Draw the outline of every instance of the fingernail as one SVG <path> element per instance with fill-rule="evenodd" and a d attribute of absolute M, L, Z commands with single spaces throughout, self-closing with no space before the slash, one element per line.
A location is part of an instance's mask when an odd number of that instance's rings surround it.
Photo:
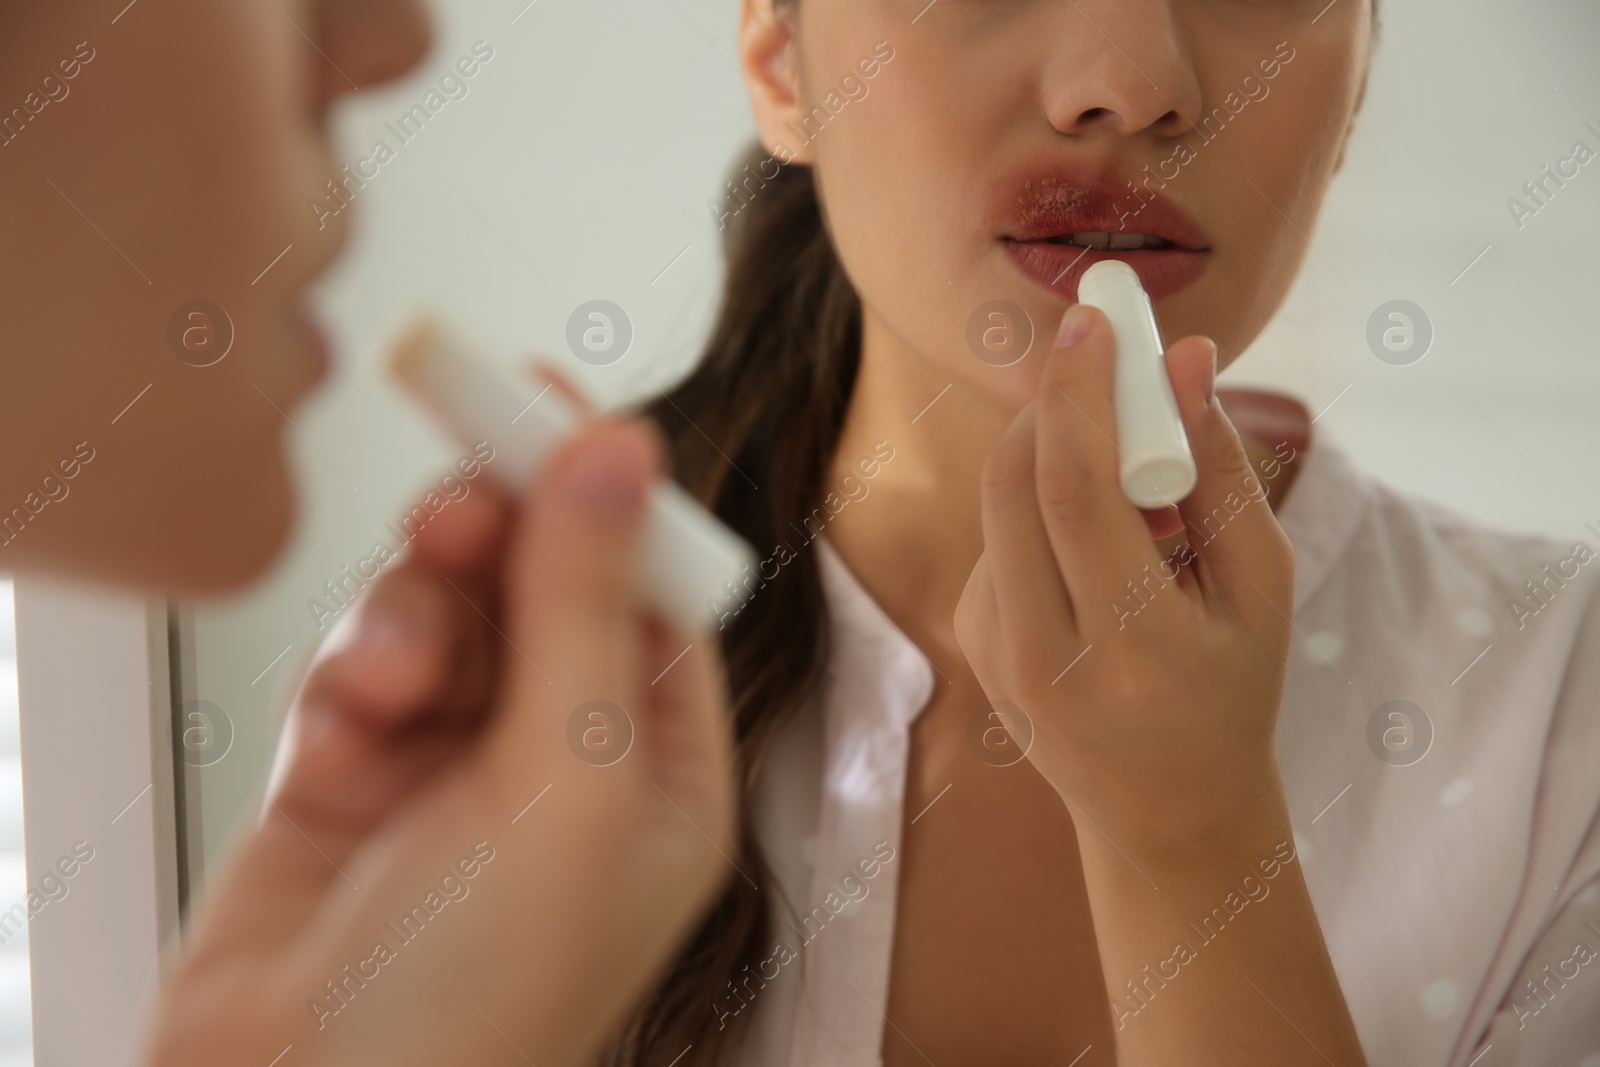
<path fill-rule="evenodd" d="M 1093 320 L 1087 306 L 1081 303 L 1072 305 L 1063 316 L 1055 343 L 1057 349 L 1072 346 L 1082 341 L 1090 332 Z"/>
<path fill-rule="evenodd" d="M 299 740 L 302 745 L 312 748 L 318 748 L 324 746 L 339 724 L 334 713 L 327 710 L 307 707 L 302 715 L 299 724 Z"/>
<path fill-rule="evenodd" d="M 416 626 L 393 604 L 374 599 L 366 606 L 358 624 L 355 640 L 362 659 L 369 662 L 388 663 L 401 662 L 415 654 L 420 642 Z"/>
<path fill-rule="evenodd" d="M 585 506 L 599 513 L 616 518 L 630 516 L 641 508 L 646 486 L 646 470 L 649 457 L 644 443 L 636 433 L 607 432 L 585 446 L 569 468 L 567 484 L 576 499 Z"/>
<path fill-rule="evenodd" d="M 1213 404 L 1215 393 L 1215 380 L 1217 372 L 1217 363 L 1218 357 L 1216 345 L 1213 343 L 1212 347 L 1209 372 L 1206 378 L 1203 396 L 1205 407 L 1209 408 Z"/>

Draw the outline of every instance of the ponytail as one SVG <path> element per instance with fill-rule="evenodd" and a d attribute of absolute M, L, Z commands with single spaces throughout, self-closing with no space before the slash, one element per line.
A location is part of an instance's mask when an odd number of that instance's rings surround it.
<path fill-rule="evenodd" d="M 723 235 L 727 274 L 715 327 L 697 367 L 682 383 L 643 409 L 663 430 L 676 481 L 753 545 L 762 562 L 726 600 L 719 638 L 727 669 L 739 772 L 738 867 L 760 886 L 773 881 L 754 834 L 751 813 L 753 791 L 772 739 L 818 691 L 826 669 L 830 636 L 819 562 L 803 529 L 794 525 L 820 504 L 823 483 L 843 425 L 860 358 L 861 305 L 826 231 L 809 166 L 789 163 L 764 182 L 766 157 L 756 143 L 733 170 L 749 200 L 728 218 Z M 743 1001 L 732 994 L 733 983 L 768 954 L 769 901 L 743 877 L 731 877 L 719 900 L 671 965 L 664 980 L 625 1022 L 601 1062 L 613 1065 L 667 1064 L 692 1044 L 696 1063 L 711 1063 L 748 1021 Z"/>

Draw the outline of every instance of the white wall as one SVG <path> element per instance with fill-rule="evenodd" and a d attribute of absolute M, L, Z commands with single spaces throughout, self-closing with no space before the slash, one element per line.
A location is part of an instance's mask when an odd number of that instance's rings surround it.
<path fill-rule="evenodd" d="M 1372 469 L 1394 482 L 1504 525 L 1582 537 L 1582 522 L 1600 517 L 1600 422 L 1591 413 L 1600 390 L 1596 334 L 1600 273 L 1593 243 L 1600 232 L 1600 160 L 1590 164 L 1519 231 L 1505 203 L 1582 138 L 1600 152 L 1600 135 L 1584 130 L 1585 121 L 1600 129 L 1600 68 L 1593 59 L 1600 32 L 1600 8 L 1588 0 L 1474 0 L 1440 4 L 1384 3 L 1384 33 L 1352 155 L 1332 192 L 1306 265 L 1284 311 L 1229 378 L 1270 383 L 1296 391 L 1315 412 L 1352 385 L 1318 423 Z M 1375 358 L 1364 340 L 1366 321 L 1379 304 L 1405 298 L 1426 310 L 1436 330 L 1430 354 L 1411 366 L 1390 366 Z"/>
<path fill-rule="evenodd" d="M 322 294 L 341 360 L 333 386 L 295 418 L 314 446 L 289 433 L 308 508 L 295 546 L 269 582 L 249 597 L 196 614 L 196 692 L 228 712 L 238 733 L 228 757 L 203 771 L 205 848 L 214 856 L 239 812 L 255 810 L 282 703 L 318 636 L 307 601 L 339 568 L 365 554 L 391 518 L 456 454 L 392 394 L 373 371 L 381 340 L 403 311 L 424 305 L 443 309 L 494 352 L 547 351 L 596 395 L 613 401 L 647 394 L 685 372 L 709 323 L 722 269 L 707 199 L 718 194 L 726 165 L 752 132 L 743 82 L 733 66 L 734 0 L 537 0 L 459 0 L 442 10 L 436 53 L 407 84 L 348 106 L 337 125 L 346 160 L 366 154 L 373 138 L 479 38 L 496 50 L 463 99 L 454 101 L 358 195 L 358 239 Z M 1288 306 L 1254 349 L 1226 377 L 1289 389 L 1317 411 L 1350 385 L 1316 425 L 1386 478 L 1502 524 L 1580 536 L 1583 520 L 1600 519 L 1600 422 L 1588 412 L 1599 391 L 1594 237 L 1600 233 L 1600 162 L 1591 165 L 1519 233 L 1504 204 L 1543 165 L 1565 155 L 1590 119 L 1600 128 L 1600 11 L 1591 0 L 1483 0 L 1422 4 L 1388 1 L 1385 32 L 1357 140 Z M 573 307 L 600 296 L 624 306 L 636 327 L 633 352 L 612 368 L 591 368 L 566 354 L 563 329 Z M 1380 303 L 1407 298 L 1426 310 L 1437 334 L 1427 358 L 1404 368 L 1380 362 L 1365 343 L 1366 320 Z"/>

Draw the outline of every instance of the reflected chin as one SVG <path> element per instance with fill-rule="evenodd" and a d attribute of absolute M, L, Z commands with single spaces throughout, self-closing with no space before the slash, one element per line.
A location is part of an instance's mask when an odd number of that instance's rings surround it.
<path fill-rule="evenodd" d="M 183 595 L 206 596 L 239 592 L 261 580 L 280 559 L 296 525 L 298 506 L 286 483 L 283 495 L 275 500 L 264 499 L 258 514 L 250 522 L 236 524 L 235 528 L 218 531 L 220 537 L 205 540 L 197 539 L 189 544 L 196 555 L 187 560 L 176 559 L 171 574 L 161 580 L 161 584 Z M 192 561 L 203 553 L 210 556 L 205 567 L 196 568 Z"/>
<path fill-rule="evenodd" d="M 147 493 L 135 508 L 121 501 L 112 512 L 99 513 L 86 509 L 73 516 L 35 564 L 49 571 L 157 596 L 210 597 L 237 593 L 261 579 L 281 557 L 296 523 L 298 509 L 281 442 L 264 443 L 260 451 L 234 457 L 232 477 L 209 472 L 192 481 L 174 480 L 168 471 L 141 479 Z"/>
<path fill-rule="evenodd" d="M 262 464 L 254 477 L 230 486 L 219 486 L 210 520 L 191 529 L 186 523 L 175 523 L 172 550 L 161 555 L 170 572 L 159 579 L 161 584 L 187 595 L 215 595 L 237 592 L 261 579 L 280 560 L 298 520 L 299 505 L 282 445 Z"/>

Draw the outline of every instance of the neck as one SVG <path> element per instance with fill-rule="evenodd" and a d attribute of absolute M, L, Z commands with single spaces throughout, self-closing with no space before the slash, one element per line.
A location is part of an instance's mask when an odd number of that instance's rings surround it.
<path fill-rule="evenodd" d="M 863 483 L 868 495 L 846 507 L 828 527 L 828 538 L 863 587 L 891 619 L 945 673 L 964 661 L 954 640 L 953 613 L 966 582 L 983 549 L 979 492 L 983 462 L 1016 413 L 958 378 L 954 380 L 934 361 L 907 347 L 864 308 L 861 362 L 826 487 L 835 490 L 848 475 Z M 868 481 L 856 464 L 880 442 L 893 448 L 893 457 Z"/>
<path fill-rule="evenodd" d="M 861 364 L 824 489 L 850 501 L 826 527 L 827 537 L 867 593 L 944 675 L 965 671 L 965 661 L 954 638 L 953 617 L 957 603 L 983 548 L 980 502 L 981 471 L 986 458 L 1017 412 L 959 379 L 953 380 L 936 362 L 907 347 L 864 310 Z M 1269 507 L 1279 507 L 1298 469 L 1291 460 L 1267 486 Z M 1239 425 L 1253 467 L 1274 454 L 1274 445 Z M 1158 543 L 1168 553 L 1184 540 L 1181 534 Z M 868 478 L 874 455 L 881 460 Z"/>

